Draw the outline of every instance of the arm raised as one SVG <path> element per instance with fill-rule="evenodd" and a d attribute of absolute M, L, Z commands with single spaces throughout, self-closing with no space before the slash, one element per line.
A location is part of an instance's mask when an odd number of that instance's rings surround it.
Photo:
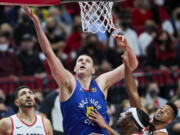
<path fill-rule="evenodd" d="M 40 22 L 37 16 L 32 13 L 31 9 L 25 6 L 21 7 L 24 9 L 29 17 L 33 22 L 34 23 L 38 38 L 40 45 L 41 48 L 46 57 L 51 70 L 51 72 L 54 78 L 58 84 L 59 86 L 64 87 L 68 87 L 71 91 L 75 86 L 75 82 L 74 77 L 70 72 L 66 70 L 61 62 L 56 56 L 52 49 L 50 44 L 46 36 L 41 27 Z"/>
<path fill-rule="evenodd" d="M 109 87 L 111 87 L 111 86 L 119 81 L 124 78 L 124 64 L 121 65 L 115 69 L 109 72 L 103 74 L 99 76 L 96 80 L 99 85 L 105 93 L 106 94 Z M 116 38 L 117 45 L 121 47 L 124 51 L 124 54 L 125 52 L 128 58 L 129 56 L 130 64 L 130 70 L 132 71 L 136 69 L 138 65 L 138 61 L 134 52 L 130 47 L 127 42 L 127 41 L 124 36 L 120 35 L 114 35 L 115 40 Z"/>
<path fill-rule="evenodd" d="M 125 84 L 127 92 L 131 107 L 135 107 L 145 110 L 143 106 L 142 107 L 141 102 L 138 92 L 137 87 L 135 81 L 135 80 L 132 75 L 132 72 L 130 68 L 130 64 L 129 57 L 127 57 L 126 53 L 123 57 L 123 61 L 125 66 Z"/>

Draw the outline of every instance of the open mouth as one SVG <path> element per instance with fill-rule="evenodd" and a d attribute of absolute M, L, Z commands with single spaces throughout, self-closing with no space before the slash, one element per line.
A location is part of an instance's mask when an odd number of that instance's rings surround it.
<path fill-rule="evenodd" d="M 165 113 L 163 111 L 159 111 L 155 114 L 158 116 L 162 115 L 163 114 Z"/>
<path fill-rule="evenodd" d="M 85 66 L 80 66 L 80 69 L 85 69 Z"/>
<path fill-rule="evenodd" d="M 158 117 L 154 117 L 153 120 L 154 122 L 159 123 L 164 123 L 164 121 L 158 119 Z"/>
<path fill-rule="evenodd" d="M 24 101 L 27 102 L 28 102 L 28 103 L 33 101 L 29 99 Z"/>
<path fill-rule="evenodd" d="M 155 118 L 157 119 L 161 118 L 161 114 L 160 113 L 156 113 L 158 114 L 155 114 Z"/>

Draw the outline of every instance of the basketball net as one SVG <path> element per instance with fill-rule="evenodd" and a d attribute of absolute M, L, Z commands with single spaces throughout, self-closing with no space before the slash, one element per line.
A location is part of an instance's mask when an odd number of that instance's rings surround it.
<path fill-rule="evenodd" d="M 111 9 L 112 11 L 113 2 L 97 2 L 93 1 L 91 2 L 79 2 L 80 7 L 81 11 L 81 15 L 82 25 L 83 32 L 87 32 L 96 33 L 99 31 L 101 32 L 105 32 L 106 30 L 110 32 L 112 28 L 115 28 L 112 20 Z"/>
<path fill-rule="evenodd" d="M 82 1 L 84 2 L 79 2 L 80 7 L 81 11 L 81 15 L 82 25 L 83 32 L 88 32 L 92 33 L 103 32 L 103 33 L 107 31 L 110 32 L 111 32 L 111 29 L 115 29 L 115 27 L 113 23 L 112 12 L 113 2 L 111 1 Z M 122 0 L 117 0 L 120 1 L 124 1 Z"/>

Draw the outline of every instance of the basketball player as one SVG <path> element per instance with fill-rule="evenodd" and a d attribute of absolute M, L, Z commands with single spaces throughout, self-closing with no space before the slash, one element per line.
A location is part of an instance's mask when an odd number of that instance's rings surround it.
<path fill-rule="evenodd" d="M 29 88 L 25 86 L 21 86 L 16 89 L 15 98 L 15 103 L 18 107 L 19 108 L 19 112 L 16 114 L 6 118 L 0 120 L 0 135 L 53 135 L 52 127 L 51 126 L 50 121 L 45 118 L 41 117 L 40 115 L 36 115 L 35 112 L 35 108 L 36 104 L 35 101 L 35 97 L 33 93 Z"/>
<path fill-rule="evenodd" d="M 46 36 L 45 35 L 41 27 L 39 20 L 32 12 L 28 7 L 23 7 L 26 12 L 31 19 L 34 23 L 38 37 L 41 48 L 44 53 L 46 57 L 51 70 L 53 76 L 60 88 L 60 93 L 61 109 L 63 117 L 63 124 L 65 135 L 87 135 L 91 133 L 98 133 L 108 135 L 107 131 L 97 126 L 94 122 L 89 119 L 89 114 L 91 110 L 98 110 L 108 124 L 109 122 L 109 118 L 107 112 L 107 106 L 106 102 L 107 92 L 109 88 L 120 80 L 124 77 L 124 66 L 123 64 L 111 71 L 103 74 L 98 77 L 93 81 L 92 76 L 95 72 L 93 60 L 90 56 L 86 55 L 80 55 L 77 59 L 76 64 L 74 70 L 75 76 L 71 73 L 65 69 L 61 62 L 55 55 Z M 116 35 L 114 37 L 116 40 L 118 45 L 123 48 L 129 58 L 131 63 L 130 67 L 132 71 L 137 67 L 138 63 L 137 59 L 133 51 L 129 46 L 124 36 Z"/>
<path fill-rule="evenodd" d="M 149 117 L 143 110 L 136 108 L 130 108 L 125 112 L 121 113 L 119 118 L 117 126 L 118 126 L 121 131 L 122 131 L 124 135 L 131 135 L 135 133 L 139 133 L 149 128 L 151 129 L 151 135 L 153 132 L 153 127 L 154 127 L 149 121 Z M 91 111 L 90 115 L 90 119 L 95 122 L 102 128 L 107 130 L 110 134 L 111 135 L 121 135 L 118 133 L 113 129 L 106 123 L 101 115 L 96 111 Z M 92 135 L 94 134 L 89 134 Z"/>
<path fill-rule="evenodd" d="M 168 131 L 164 128 L 173 121 L 176 117 L 178 110 L 175 104 L 171 103 L 167 103 L 167 104 L 159 108 L 156 112 L 152 120 L 152 123 L 155 127 L 156 131 L 155 130 L 154 135 L 168 135 Z M 126 66 L 125 71 L 125 78 L 126 88 L 128 95 L 130 101 L 131 107 L 136 107 L 142 109 L 144 109 L 142 105 L 141 104 L 140 98 L 138 94 L 137 89 L 135 82 L 135 80 L 133 79 L 131 71 L 129 65 L 130 62 L 128 57 L 127 56 L 124 60 Z M 140 135 L 147 135 L 148 133 L 148 131 L 145 132 Z"/>
<path fill-rule="evenodd" d="M 164 128 L 175 119 L 178 111 L 176 105 L 172 103 L 167 103 L 167 104 L 163 106 L 157 110 L 152 121 L 152 124 L 150 123 L 149 127 L 142 130 L 143 132 L 140 133 L 134 132 L 137 133 L 132 135 L 147 135 L 151 134 L 156 135 L 168 135 L 168 131 Z M 125 81 L 128 94 L 131 106 L 132 107 L 138 107 L 144 110 L 145 109 L 141 104 L 140 98 L 138 94 L 136 85 L 129 67 L 129 62 L 128 57 L 124 57 L 123 60 L 125 64 Z M 111 128 L 104 122 L 103 123 L 103 119 L 100 114 L 97 113 L 99 112 L 90 112 L 91 120 L 95 121 L 97 124 L 111 133 L 111 135 L 118 135 L 118 133 L 116 132 Z M 132 125 L 131 124 L 130 128 L 121 128 L 120 126 L 120 128 L 123 132 L 125 131 L 125 135 L 129 134 L 130 132 L 133 133 L 132 131 L 133 131 Z M 122 127 L 126 127 L 128 122 L 127 118 L 122 120 L 120 116 L 120 125 L 122 125 Z M 124 115 L 124 116 L 128 117 L 125 115 Z M 125 130 L 123 129 L 127 129 Z M 134 131 L 136 131 L 135 129 Z M 129 133 L 126 133 L 127 132 Z"/>
<path fill-rule="evenodd" d="M 150 122 L 148 128 L 144 128 L 141 133 L 137 133 L 137 131 L 132 128 L 133 126 L 128 127 L 129 124 L 127 124 L 130 120 L 124 118 L 128 116 L 126 115 L 121 115 L 119 123 L 121 125 L 120 128 L 125 134 L 126 135 L 133 133 L 133 132 L 137 134 L 132 134 L 135 135 L 147 135 L 151 134 L 156 135 L 168 135 L 168 133 L 165 127 L 174 120 L 176 116 L 178 111 L 176 105 L 172 103 L 167 103 L 167 104 L 163 106 L 157 110 L 152 121 L 152 125 Z M 127 56 L 126 58 L 124 54 L 123 60 L 125 64 L 125 81 L 128 94 L 131 106 L 132 107 L 138 107 L 144 110 L 145 109 L 141 104 L 140 98 L 138 94 L 137 89 L 135 82 L 135 81 L 132 76 L 132 74 L 129 68 L 129 61 Z M 101 116 L 98 112 L 93 112 L 93 110 L 90 114 L 92 120 L 97 123 L 97 124 L 111 133 L 111 135 L 117 135 L 119 134 L 115 131 L 104 122 L 103 123 L 103 119 Z M 123 119 L 121 118 L 122 116 L 123 118 Z M 147 121 L 146 123 L 148 123 Z M 122 128 L 123 127 L 125 128 Z"/>
<path fill-rule="evenodd" d="M 131 105 L 132 108 L 129 109 L 125 112 L 121 113 L 118 121 L 118 125 L 119 129 L 123 132 L 123 134 L 127 135 L 131 135 L 135 133 L 142 133 L 144 130 L 149 129 L 149 133 L 152 134 L 155 129 L 154 130 L 154 126 L 149 120 L 149 116 L 142 110 L 137 108 L 133 108 Z M 119 133 L 118 133 L 107 124 L 105 122 L 103 118 L 98 112 L 99 111 L 91 111 L 90 114 L 90 119 L 95 122 L 102 128 L 107 130 L 110 134 L 111 135 L 119 135 Z M 128 70 L 129 65 L 128 62 L 128 58 L 126 56 L 128 55 L 123 55 L 123 61 L 125 65 L 125 71 Z M 127 72 L 125 72 L 125 79 L 127 76 Z M 127 82 L 127 79 L 126 80 Z"/>

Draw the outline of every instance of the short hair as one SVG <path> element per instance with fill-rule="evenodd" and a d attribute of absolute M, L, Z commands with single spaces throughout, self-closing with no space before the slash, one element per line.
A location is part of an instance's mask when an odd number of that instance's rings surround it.
<path fill-rule="evenodd" d="M 174 119 L 175 119 L 178 113 L 178 109 L 176 105 L 172 102 L 168 102 L 166 105 L 170 106 L 174 112 Z"/>
<path fill-rule="evenodd" d="M 93 65 L 95 65 L 96 59 L 94 58 L 96 57 L 92 55 L 87 53 L 79 53 L 81 54 L 77 55 L 76 60 L 76 62 L 78 58 L 83 55 L 90 57 L 92 60 Z"/>
<path fill-rule="evenodd" d="M 23 85 L 18 87 L 17 86 L 15 93 L 15 99 L 19 98 L 18 97 L 18 94 L 21 89 L 28 88 L 29 89 L 27 86 Z"/>

